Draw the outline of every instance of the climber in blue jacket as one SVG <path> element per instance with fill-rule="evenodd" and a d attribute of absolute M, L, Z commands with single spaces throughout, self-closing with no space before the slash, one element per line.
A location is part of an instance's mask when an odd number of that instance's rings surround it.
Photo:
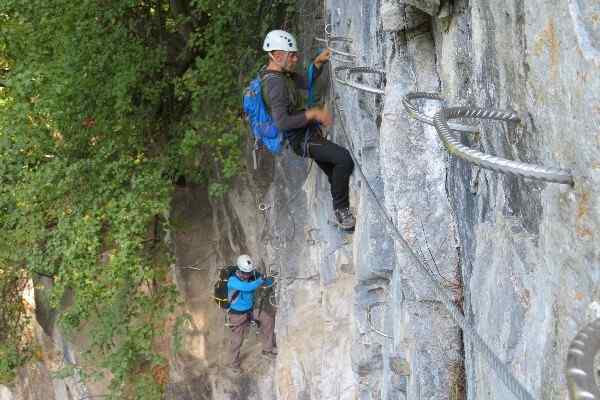
<path fill-rule="evenodd" d="M 273 279 L 267 278 L 262 278 L 256 270 L 254 264 L 248 255 L 240 255 L 237 259 L 237 270 L 228 280 L 227 284 L 228 292 L 228 300 L 230 304 L 229 313 L 229 323 L 232 333 L 230 343 L 230 368 L 236 372 L 240 372 L 240 350 L 245 336 L 252 321 L 258 321 L 260 329 L 263 349 L 261 354 L 270 359 L 274 359 L 278 353 L 275 346 L 274 323 L 274 317 L 264 311 L 254 309 L 254 303 L 255 291 L 262 286 L 268 287 L 273 285 Z"/>

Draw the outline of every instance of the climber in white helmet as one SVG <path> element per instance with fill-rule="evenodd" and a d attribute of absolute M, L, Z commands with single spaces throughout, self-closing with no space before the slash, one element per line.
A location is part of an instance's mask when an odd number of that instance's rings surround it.
<path fill-rule="evenodd" d="M 264 278 L 256 271 L 255 264 L 249 256 L 244 254 L 239 256 L 236 263 L 237 269 L 234 275 L 230 277 L 227 282 L 229 307 L 229 323 L 232 333 L 230 343 L 230 368 L 235 372 L 241 372 L 240 357 L 240 350 L 245 336 L 252 321 L 258 322 L 260 329 L 262 341 L 262 355 L 270 359 L 275 359 L 278 350 L 275 346 L 274 325 L 274 317 L 264 310 L 255 310 L 255 291 L 262 286 L 268 287 L 273 285 L 273 278 Z"/>
<path fill-rule="evenodd" d="M 296 73 L 296 67 L 299 60 L 297 42 L 290 33 L 280 30 L 273 30 L 266 35 L 262 49 L 268 53 L 268 64 L 261 72 L 263 98 L 271 116 L 279 129 L 283 131 L 294 152 L 299 156 L 312 158 L 327 176 L 330 184 L 334 213 L 341 228 L 350 232 L 354 230 L 355 219 L 349 206 L 349 179 L 355 165 L 347 149 L 327 140 L 321 128 L 331 126 L 333 121 L 332 116 L 325 107 L 313 107 L 307 108 L 300 90 L 309 88 L 305 74 Z M 314 59 L 313 64 L 316 70 L 315 79 L 320 75 L 323 65 L 330 59 L 330 52 L 327 48 Z"/>

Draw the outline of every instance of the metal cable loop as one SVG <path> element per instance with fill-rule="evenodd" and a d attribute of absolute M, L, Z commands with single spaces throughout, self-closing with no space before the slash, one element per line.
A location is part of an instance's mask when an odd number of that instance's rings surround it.
<path fill-rule="evenodd" d="M 370 86 L 350 81 L 350 75 L 358 73 L 365 73 L 376 74 L 385 80 L 385 71 L 365 66 L 339 66 L 334 68 L 334 75 L 337 82 L 350 87 L 370 93 L 384 95 L 385 91 L 382 89 L 374 88 Z M 345 78 L 341 77 L 340 74 L 343 71 L 347 71 Z"/>
<path fill-rule="evenodd" d="M 496 355 L 471 325 L 466 320 L 459 308 L 452 301 L 442 286 L 417 256 L 414 250 L 406 240 L 377 196 L 372 186 L 363 171 L 356 154 L 353 142 L 346 129 L 340 107 L 334 96 L 333 102 L 340 121 L 341 130 L 349 145 L 349 152 L 362 179 L 366 184 L 366 189 L 373 199 L 377 206 L 376 209 L 385 222 L 390 231 L 391 235 L 395 238 L 408 253 L 413 262 L 420 267 L 419 271 L 431 282 L 437 295 L 446 308 L 448 312 L 457 325 L 464 333 L 464 338 L 483 354 L 485 359 L 496 373 L 499 378 L 514 395 L 520 400 L 534 400 L 534 398 L 527 390 L 514 376 L 509 369 Z"/>
<path fill-rule="evenodd" d="M 596 382 L 596 369 L 594 365 L 595 356 L 600 352 L 600 319 L 597 319 L 580 330 L 571 343 L 568 350 L 566 369 L 566 376 L 570 400 L 591 400 L 600 399 L 600 390 Z"/>
<path fill-rule="evenodd" d="M 440 101 L 445 105 L 445 99 L 440 94 L 425 92 L 410 92 L 402 98 L 402 102 L 407 112 L 414 118 L 426 124 L 433 126 L 433 117 L 428 116 L 420 112 L 416 105 L 414 105 L 410 100 L 424 99 Z M 450 129 L 465 132 L 478 132 L 479 128 L 475 126 L 471 126 L 455 123 L 449 123 Z"/>
<path fill-rule="evenodd" d="M 393 336 L 389 335 L 378 329 L 374 327 L 374 324 L 373 324 L 371 312 L 374 307 L 382 306 L 383 305 L 387 305 L 387 302 L 383 302 L 379 301 L 381 302 L 377 302 L 370 304 L 367 308 L 367 322 L 370 329 L 374 332 L 384 337 L 393 339 Z"/>
<path fill-rule="evenodd" d="M 436 130 L 449 153 L 479 166 L 499 172 L 517 175 L 533 179 L 564 184 L 573 184 L 572 174 L 566 170 L 510 160 L 484 153 L 464 145 L 460 142 L 460 138 L 453 134 L 447 123 L 447 119 L 467 117 L 466 118 L 489 119 L 513 122 L 519 122 L 520 119 L 516 112 L 491 109 L 460 107 L 455 107 L 440 110 L 433 118 Z"/>

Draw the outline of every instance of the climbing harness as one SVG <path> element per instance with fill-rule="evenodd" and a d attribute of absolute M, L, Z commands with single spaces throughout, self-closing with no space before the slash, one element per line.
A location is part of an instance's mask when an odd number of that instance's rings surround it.
<path fill-rule="evenodd" d="M 402 102 L 409 115 L 423 123 L 434 126 L 433 117 L 428 116 L 420 112 L 416 106 L 410 101 L 420 99 L 436 100 L 445 104 L 445 99 L 440 95 L 436 93 L 418 92 L 407 93 L 402 99 Z M 479 131 L 479 128 L 475 126 L 471 126 L 454 123 L 448 123 L 450 129 L 458 131 L 475 133 Z"/>
<path fill-rule="evenodd" d="M 566 376 L 570 400 L 595 400 L 600 399 L 600 389 L 596 382 L 597 370 L 594 365 L 595 359 L 600 350 L 600 318 L 587 325 L 575 336 L 570 345 L 568 351 L 566 367 Z"/>
<path fill-rule="evenodd" d="M 447 120 L 455 118 L 465 118 L 488 119 L 512 122 L 521 122 L 520 118 L 516 112 L 491 109 L 463 107 L 453 107 L 440 110 L 434 117 L 434 125 L 438 134 L 446 147 L 449 153 L 484 168 L 499 172 L 512 174 L 543 181 L 573 185 L 573 179 L 569 171 L 557 168 L 547 167 L 510 160 L 487 154 L 471 148 L 460 143 L 460 138 L 451 132 Z"/>
<path fill-rule="evenodd" d="M 386 306 L 389 304 L 385 302 L 376 302 L 367 306 L 367 323 L 370 329 L 374 332 L 386 338 L 393 339 L 393 336 L 387 334 L 381 330 L 377 329 L 374 325 L 372 319 L 372 315 L 371 313 L 373 308 L 382 306 Z"/>
<path fill-rule="evenodd" d="M 334 96 L 333 101 L 340 122 L 341 130 L 349 146 L 349 152 L 362 179 L 365 183 L 367 190 L 377 205 L 376 209 L 385 222 L 392 236 L 401 244 L 415 264 L 419 266 L 419 270 L 431 283 L 438 297 L 454 321 L 464 333 L 464 338 L 482 353 L 489 364 L 496 372 L 499 378 L 516 397 L 521 400 L 534 400 L 533 396 L 526 389 L 514 376 L 507 366 L 501 361 L 475 329 L 466 319 L 459 308 L 451 299 L 445 291 L 443 287 L 419 259 L 412 247 L 406 240 L 377 196 L 371 184 L 367 178 L 357 157 L 354 144 L 346 128 L 342 115 L 343 109 L 338 103 L 338 99 Z"/>
<path fill-rule="evenodd" d="M 386 75 L 385 71 L 364 66 L 356 67 L 358 66 L 349 66 L 341 66 L 335 67 L 334 72 L 335 78 L 337 82 L 350 87 L 370 93 L 384 95 L 385 91 L 379 88 L 375 88 L 367 85 L 351 81 L 351 75 L 360 73 L 375 74 L 379 76 L 382 82 L 385 82 Z M 341 72 L 346 70 L 346 76 L 342 78 Z"/>

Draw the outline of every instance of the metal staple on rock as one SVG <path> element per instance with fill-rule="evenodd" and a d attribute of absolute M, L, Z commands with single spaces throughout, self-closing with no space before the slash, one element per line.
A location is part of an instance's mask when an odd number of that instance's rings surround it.
<path fill-rule="evenodd" d="M 422 92 L 410 92 L 402 98 L 402 102 L 407 112 L 414 118 L 428 125 L 434 126 L 433 117 L 428 116 L 420 112 L 418 108 L 410 100 L 424 99 L 440 101 L 445 105 L 445 99 L 440 95 L 436 93 Z M 449 126 L 452 130 L 467 132 L 478 132 L 479 128 L 474 126 L 470 126 L 454 123 L 450 123 Z"/>
<path fill-rule="evenodd" d="M 332 42 L 352 43 L 352 39 L 342 36 L 334 36 L 329 34 L 326 29 L 326 39 L 320 38 L 315 38 L 316 41 L 326 44 L 332 55 L 335 55 L 347 58 L 351 60 L 339 60 L 345 62 L 353 62 L 357 56 L 348 52 L 340 50 L 332 46 Z"/>
<path fill-rule="evenodd" d="M 600 351 L 600 318 L 582 328 L 574 338 L 569 346 L 566 366 L 566 376 L 570 400 L 591 400 L 600 399 L 600 390 L 596 382 L 596 369 L 594 366 L 595 357 Z"/>
<path fill-rule="evenodd" d="M 440 110 L 434 117 L 433 121 L 437 132 L 449 153 L 479 166 L 499 172 L 512 174 L 543 181 L 554 182 L 564 184 L 573 184 L 573 178 L 569 171 L 557 168 L 547 167 L 510 160 L 484 153 L 464 145 L 460 142 L 460 138 L 452 133 L 447 120 L 454 118 L 465 118 L 488 119 L 512 122 L 520 122 L 520 118 L 516 112 L 502 110 L 464 107 L 453 107 Z"/>
<path fill-rule="evenodd" d="M 482 353 L 489 364 L 495 371 L 500 379 L 513 394 L 520 400 L 533 400 L 534 398 L 527 390 L 514 376 L 505 364 L 500 360 L 483 339 L 468 322 L 456 304 L 454 304 L 442 286 L 420 260 L 411 246 L 404 237 L 394 222 L 377 196 L 372 186 L 366 177 L 357 157 L 352 140 L 346 129 L 338 103 L 334 97 L 335 109 L 339 117 L 342 132 L 349 145 L 349 151 L 354 161 L 358 171 L 365 183 L 367 190 L 372 197 L 377 206 L 376 208 L 384 220 L 392 235 L 405 248 L 415 264 L 419 266 L 422 273 L 432 284 L 437 295 L 446 308 L 452 318 L 458 326 L 464 333 L 464 338 Z"/>
<path fill-rule="evenodd" d="M 370 329 L 376 333 L 384 337 L 388 338 L 393 339 L 393 336 L 389 335 L 378 329 L 374 327 L 373 323 L 372 318 L 371 312 L 374 307 L 382 306 L 383 305 L 387 305 L 387 303 L 385 302 L 377 302 L 370 304 L 367 308 L 367 322 Z"/>
<path fill-rule="evenodd" d="M 362 73 L 377 74 L 383 79 L 385 79 L 385 71 L 369 67 L 363 66 L 339 66 L 334 68 L 334 72 L 335 78 L 337 82 L 350 87 L 370 93 L 384 95 L 385 91 L 382 89 L 376 88 L 366 85 L 350 81 L 350 76 L 353 74 Z M 347 71 L 345 79 L 339 75 L 343 71 Z"/>
<path fill-rule="evenodd" d="M 357 56 L 348 52 L 342 51 L 333 47 L 332 46 L 332 42 L 352 43 L 352 39 L 347 38 L 342 36 L 331 36 L 329 37 L 328 38 L 328 47 L 332 54 L 342 56 L 342 57 L 346 57 L 351 59 L 355 59 Z"/>

